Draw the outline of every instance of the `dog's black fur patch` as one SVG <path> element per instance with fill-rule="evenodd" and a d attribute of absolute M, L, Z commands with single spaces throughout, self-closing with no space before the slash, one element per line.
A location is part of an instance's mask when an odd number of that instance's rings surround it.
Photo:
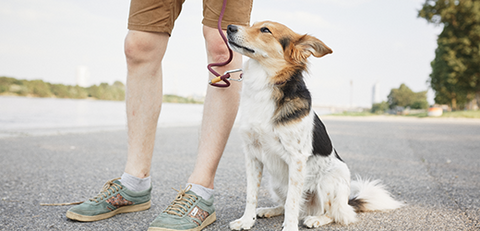
<path fill-rule="evenodd" d="M 319 118 L 317 114 L 315 112 L 314 119 L 313 139 L 312 141 L 313 151 L 313 155 L 329 156 L 332 152 L 333 147 L 329 136 L 326 130 L 325 126 Z M 341 160 L 337 153 L 335 152 L 337 157 Z"/>
<path fill-rule="evenodd" d="M 276 114 L 280 114 L 281 116 L 276 117 L 274 122 L 277 124 L 286 124 L 289 122 L 305 117 L 310 112 L 311 104 L 311 97 L 310 93 L 307 88 L 302 76 L 303 69 L 298 68 L 294 73 L 286 82 L 282 84 L 278 87 L 282 94 L 281 98 L 277 101 L 277 105 Z M 280 113 L 284 108 L 288 107 L 287 104 L 295 102 L 293 100 L 300 100 L 305 102 L 305 107 L 295 107 L 295 110 L 287 113 Z"/>
<path fill-rule="evenodd" d="M 291 39 L 287 37 L 282 37 L 284 38 L 279 39 L 280 44 L 281 44 L 284 51 L 285 51 L 285 49 L 289 46 Z"/>
<path fill-rule="evenodd" d="M 309 91 L 307 88 L 303 78 L 303 68 L 297 68 L 287 81 L 279 86 L 278 87 L 281 93 L 281 97 L 277 101 L 277 109 L 274 118 L 276 124 L 288 124 L 288 123 L 302 118 L 308 115 L 311 109 L 311 96 Z M 324 125 L 315 112 L 314 114 L 314 123 L 312 144 L 313 150 L 313 155 L 328 156 L 333 152 L 333 146 Z M 304 107 L 290 107 L 295 109 L 291 111 L 288 111 L 288 104 L 292 104 L 295 100 L 304 102 Z M 335 149 L 336 156 L 339 160 L 343 161 L 338 154 Z"/>
<path fill-rule="evenodd" d="M 354 208 L 356 213 L 363 212 L 369 211 L 365 208 L 365 205 L 367 202 L 361 199 L 355 198 L 351 198 L 353 199 L 349 199 L 348 204 Z"/>

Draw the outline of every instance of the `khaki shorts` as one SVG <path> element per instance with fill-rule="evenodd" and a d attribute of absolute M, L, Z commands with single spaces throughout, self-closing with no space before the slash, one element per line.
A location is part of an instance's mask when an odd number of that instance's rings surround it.
<path fill-rule="evenodd" d="M 164 32 L 170 35 L 173 29 L 175 21 L 178 17 L 181 11 L 184 0 L 131 0 L 129 17 L 128 22 L 128 29 L 133 30 L 155 32 Z M 227 4 L 222 22 L 222 29 L 226 29 L 229 24 L 249 25 L 250 21 L 250 16 L 252 8 L 253 0 L 228 0 Z M 218 19 L 223 5 L 223 0 L 203 0 L 203 24 L 213 28 L 217 28 Z"/>

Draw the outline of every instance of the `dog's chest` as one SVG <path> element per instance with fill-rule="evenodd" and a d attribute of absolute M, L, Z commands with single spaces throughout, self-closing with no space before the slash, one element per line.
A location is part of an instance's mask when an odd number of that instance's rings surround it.
<path fill-rule="evenodd" d="M 244 83 L 242 89 L 242 94 L 240 108 L 240 120 L 241 126 L 240 131 L 245 144 L 255 148 L 261 151 L 256 154 L 258 159 L 263 160 L 279 158 L 286 162 L 292 155 L 311 155 L 311 133 L 313 124 L 311 114 L 290 124 L 280 124 L 275 122 L 274 118 L 277 108 L 277 103 L 274 99 L 274 88 L 269 82 L 269 78 L 266 72 L 255 61 L 249 60 L 245 66 L 244 71 Z M 279 162 L 274 159 L 266 162 Z"/>
<path fill-rule="evenodd" d="M 240 108 L 242 125 L 247 126 L 257 126 L 262 125 L 271 127 L 272 119 L 276 106 L 272 96 L 273 92 L 273 88 L 269 86 L 267 73 L 255 62 L 251 60 L 245 65 L 244 74 L 243 72 L 244 80 L 242 90 Z"/>
<path fill-rule="evenodd" d="M 246 144 L 251 143 L 260 148 L 259 144 L 265 145 L 275 143 L 275 127 L 272 122 L 272 118 L 275 110 L 275 105 L 271 97 L 271 90 L 270 92 L 266 89 L 261 89 L 261 90 L 249 88 L 249 84 L 244 84 L 244 89 L 242 94 L 240 110 L 240 121 L 241 125 L 240 130 L 243 140 Z"/>

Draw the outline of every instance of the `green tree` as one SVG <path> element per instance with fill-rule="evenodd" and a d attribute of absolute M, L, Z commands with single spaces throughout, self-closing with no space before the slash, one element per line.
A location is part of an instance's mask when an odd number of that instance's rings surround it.
<path fill-rule="evenodd" d="M 88 93 L 86 89 L 83 87 L 81 87 L 77 85 L 75 86 L 68 86 L 69 93 L 70 97 L 69 98 L 79 99 L 83 99 L 88 97 Z"/>
<path fill-rule="evenodd" d="M 388 104 L 392 109 L 398 106 L 405 107 L 409 107 L 413 109 L 425 109 L 429 106 L 426 95 L 428 91 L 413 92 L 409 87 L 402 83 L 398 89 L 392 89 L 388 97 Z"/>
<path fill-rule="evenodd" d="M 426 0 L 422 8 L 419 12 L 418 16 L 425 19 L 430 23 L 438 25 L 443 25 L 443 30 L 437 40 L 438 46 L 435 53 L 435 59 L 431 62 L 432 70 L 429 82 L 431 87 L 435 92 L 435 102 L 443 104 L 448 104 L 454 109 L 462 109 L 466 103 L 474 99 L 475 97 L 480 98 L 480 1 L 476 0 Z"/>
<path fill-rule="evenodd" d="M 29 86 L 28 87 L 29 93 L 39 97 L 48 97 L 52 96 L 52 93 L 50 89 L 50 85 L 47 83 L 41 80 L 34 80 L 30 81 L 27 81 L 25 85 Z"/>
<path fill-rule="evenodd" d="M 98 99 L 103 100 L 118 100 L 120 101 L 125 99 L 125 87 L 123 83 L 119 81 L 117 81 L 112 85 L 107 84 L 109 83 L 102 83 L 99 85 L 93 85 L 90 87 L 86 89 L 88 93 L 88 96 Z"/>
<path fill-rule="evenodd" d="M 71 98 L 69 91 L 68 86 L 66 86 L 62 84 L 52 84 L 50 85 L 52 93 L 57 97 L 60 98 Z"/>
<path fill-rule="evenodd" d="M 23 84 L 18 80 L 17 79 L 6 77 L 0 77 L 0 93 L 7 92 L 11 91 L 10 90 L 10 86 L 14 84 L 19 85 Z"/>
<path fill-rule="evenodd" d="M 389 104 L 387 102 L 383 101 L 380 103 L 375 103 L 372 105 L 371 112 L 374 113 L 381 114 L 386 112 L 389 108 Z"/>
<path fill-rule="evenodd" d="M 60 84 L 53 84 L 45 82 L 41 80 L 18 80 L 14 78 L 4 77 L 0 77 L 0 94 L 13 94 L 21 96 L 32 95 L 38 97 L 49 97 L 68 98 L 81 99 L 91 97 L 102 100 L 118 100 L 120 101 L 125 99 L 125 86 L 121 81 L 117 81 L 110 85 L 107 83 L 102 83 L 99 85 L 93 85 L 87 88 L 81 87 L 77 85 L 73 86 Z"/>

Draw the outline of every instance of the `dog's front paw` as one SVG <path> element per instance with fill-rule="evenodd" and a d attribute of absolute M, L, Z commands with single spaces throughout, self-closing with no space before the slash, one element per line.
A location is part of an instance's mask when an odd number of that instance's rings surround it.
<path fill-rule="evenodd" d="M 281 215 L 284 213 L 284 207 L 282 206 L 276 206 L 278 207 L 266 208 L 258 208 L 256 211 L 257 216 L 259 217 L 263 217 L 268 218 Z"/>
<path fill-rule="evenodd" d="M 283 228 L 282 231 L 298 231 L 298 226 L 287 227 L 287 226 Z"/>
<path fill-rule="evenodd" d="M 245 218 L 243 217 L 234 221 L 230 222 L 230 229 L 235 230 L 248 230 L 253 226 L 255 222 L 255 218 Z"/>

